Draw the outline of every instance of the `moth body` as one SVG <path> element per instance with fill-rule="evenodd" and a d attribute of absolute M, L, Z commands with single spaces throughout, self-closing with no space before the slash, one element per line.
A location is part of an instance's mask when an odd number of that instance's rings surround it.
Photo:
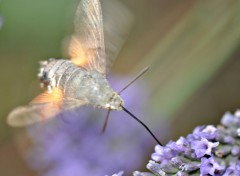
<path fill-rule="evenodd" d="M 25 126 L 46 120 L 55 117 L 63 111 L 74 108 L 78 108 L 84 105 L 89 105 L 100 108 L 104 108 L 109 110 L 122 110 L 124 103 L 118 93 L 113 90 L 106 79 L 106 75 L 109 71 L 117 53 L 123 43 L 123 39 L 126 35 L 129 28 L 129 23 L 125 23 L 120 26 L 115 24 L 113 19 L 118 19 L 123 16 L 111 12 L 111 19 L 105 21 L 105 25 L 103 25 L 102 13 L 100 0 L 81 0 L 76 10 L 74 21 L 74 30 L 68 41 L 67 47 L 69 58 L 71 60 L 57 59 L 51 59 L 41 62 L 40 70 L 38 75 L 41 81 L 42 87 L 46 87 L 47 89 L 34 98 L 28 105 L 17 107 L 10 112 L 7 118 L 7 123 L 12 126 Z M 106 40 L 104 40 L 104 35 L 106 35 Z"/>
<path fill-rule="evenodd" d="M 98 71 L 92 70 L 88 70 L 83 67 L 77 66 L 70 61 L 62 59 L 49 59 L 49 61 L 45 61 L 41 63 L 40 73 L 38 75 L 43 85 L 48 87 L 49 94 L 56 88 L 62 91 L 63 97 L 63 103 L 68 106 L 71 106 L 80 103 L 88 104 L 97 107 L 109 109 L 120 110 L 122 109 L 123 101 L 121 97 L 112 89 L 107 80 L 104 74 L 99 73 Z"/>

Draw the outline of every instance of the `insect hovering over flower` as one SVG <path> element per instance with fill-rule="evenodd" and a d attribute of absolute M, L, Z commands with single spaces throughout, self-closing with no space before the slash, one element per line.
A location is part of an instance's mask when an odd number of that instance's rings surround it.
<path fill-rule="evenodd" d="M 47 90 L 32 100 L 28 106 L 17 107 L 9 115 L 6 122 L 11 126 L 23 126 L 28 125 L 48 119 L 55 116 L 61 111 L 79 107 L 85 105 L 91 105 L 95 107 L 107 109 L 108 111 L 107 117 L 103 129 L 104 132 L 108 118 L 111 110 L 123 110 L 126 112 L 145 127 L 159 144 L 161 144 L 148 128 L 148 127 L 124 107 L 124 102 L 120 95 L 121 91 L 118 93 L 113 90 L 107 81 L 106 76 L 113 62 L 113 56 L 116 50 L 116 45 L 109 45 L 105 50 L 104 30 L 101 5 L 99 0 L 81 0 L 77 8 L 75 18 L 75 30 L 70 40 L 69 49 L 70 60 L 60 59 L 51 59 L 41 62 L 40 71 L 38 75 L 41 81 L 41 85 L 47 88 Z M 131 82 L 126 86 L 123 90 L 127 87 L 144 73 L 148 70 L 145 69 Z M 124 32 L 124 30 L 119 30 L 117 35 L 121 36 Z M 106 31 L 105 35 L 110 35 Z"/>

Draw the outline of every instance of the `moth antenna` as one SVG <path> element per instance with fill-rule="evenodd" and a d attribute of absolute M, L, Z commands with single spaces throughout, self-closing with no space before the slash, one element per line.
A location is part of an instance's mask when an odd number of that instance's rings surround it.
<path fill-rule="evenodd" d="M 105 120 L 101 131 L 102 135 L 105 131 L 107 126 L 108 120 L 110 115 L 111 109 L 108 109 L 107 114 L 105 118 Z"/>
<path fill-rule="evenodd" d="M 150 67 L 148 66 L 149 67 L 145 67 L 138 75 L 123 88 L 118 92 L 119 95 L 125 90 L 138 79 L 149 70 Z M 111 109 L 108 109 L 107 115 L 104 122 L 101 132 L 102 133 L 104 133 L 106 129 L 108 121 L 110 114 Z M 152 133 L 145 124 L 135 117 L 137 121 L 143 125 L 150 133 L 153 137 L 154 136 L 154 137 L 156 141 L 156 138 Z M 159 141 L 158 143 L 160 144 Z"/>
<path fill-rule="evenodd" d="M 149 66 L 145 68 L 131 81 L 123 88 L 117 93 L 120 94 L 125 90 L 133 83 L 144 74 L 148 71 L 150 67 Z"/>
<path fill-rule="evenodd" d="M 145 127 L 145 128 L 156 141 L 159 145 L 164 146 L 162 144 L 151 131 L 143 122 L 129 111 L 123 106 L 121 106 L 124 111 L 137 121 L 143 126 Z"/>

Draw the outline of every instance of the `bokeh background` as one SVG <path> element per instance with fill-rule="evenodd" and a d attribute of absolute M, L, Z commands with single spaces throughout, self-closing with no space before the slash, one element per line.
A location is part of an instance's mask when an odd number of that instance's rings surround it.
<path fill-rule="evenodd" d="M 121 0 L 134 16 L 134 23 L 129 35 L 118 56 L 112 69 L 111 74 L 119 77 L 125 83 L 146 66 L 152 67 L 141 80 L 140 89 L 136 85 L 133 91 L 138 93 L 131 104 L 145 102 L 139 109 L 134 109 L 134 113 L 138 114 L 158 136 L 163 143 L 187 134 L 197 125 L 210 124 L 217 124 L 224 112 L 229 111 L 233 112 L 240 107 L 240 96 L 239 92 L 240 82 L 240 1 L 230 0 L 215 0 L 211 1 L 205 0 L 173 0 L 169 1 L 159 0 Z M 78 2 L 77 0 L 44 0 L 40 1 L 32 0 L 22 0 L 17 2 L 13 0 L 0 0 L 0 13 L 3 24 L 0 30 L 0 153 L 0 175 L 21 176 L 42 174 L 29 166 L 20 151 L 16 139 L 19 134 L 26 133 L 24 129 L 14 129 L 7 126 L 5 122 L 7 114 L 16 106 L 27 104 L 30 100 L 40 92 L 39 83 L 37 78 L 38 62 L 51 57 L 56 58 L 62 58 L 62 40 L 72 32 L 74 11 Z M 142 156 L 147 161 L 155 143 L 152 139 L 148 139 L 149 146 Z M 142 168 L 133 166 L 132 171 Z M 144 139 L 151 136 L 145 134 Z M 143 163 L 139 165 L 144 167 Z"/>

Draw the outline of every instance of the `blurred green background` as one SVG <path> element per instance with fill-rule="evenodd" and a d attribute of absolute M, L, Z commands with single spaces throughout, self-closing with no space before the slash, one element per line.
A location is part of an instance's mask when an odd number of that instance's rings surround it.
<path fill-rule="evenodd" d="M 142 78 L 148 83 L 151 93 L 148 108 L 160 117 L 167 119 L 171 127 L 164 142 L 170 139 L 176 139 L 181 135 L 187 135 L 196 125 L 209 124 L 217 124 L 223 113 L 227 111 L 234 111 L 240 107 L 240 96 L 239 92 L 240 84 L 240 1 L 232 0 L 215 0 L 211 1 L 205 0 L 173 0 L 169 1 L 159 0 L 122 0 L 135 16 L 135 23 L 128 39 L 122 49 L 112 69 L 112 74 L 127 75 L 135 75 L 144 67 L 150 65 L 152 69 Z M 0 33 L 0 108 L 0 166 L 1 174 L 10 176 L 21 175 L 35 175 L 25 165 L 14 146 L 13 138 L 15 131 L 4 123 L 7 115 L 15 106 L 26 104 L 40 92 L 39 83 L 37 78 L 38 62 L 49 58 L 62 58 L 62 40 L 72 32 L 74 11 L 78 2 L 77 0 L 23 0 L 19 1 L 9 0 L 1 0 L 0 5 L 0 15 L 4 18 L 4 23 Z M 148 118 L 147 123 L 154 126 L 159 119 Z"/>

